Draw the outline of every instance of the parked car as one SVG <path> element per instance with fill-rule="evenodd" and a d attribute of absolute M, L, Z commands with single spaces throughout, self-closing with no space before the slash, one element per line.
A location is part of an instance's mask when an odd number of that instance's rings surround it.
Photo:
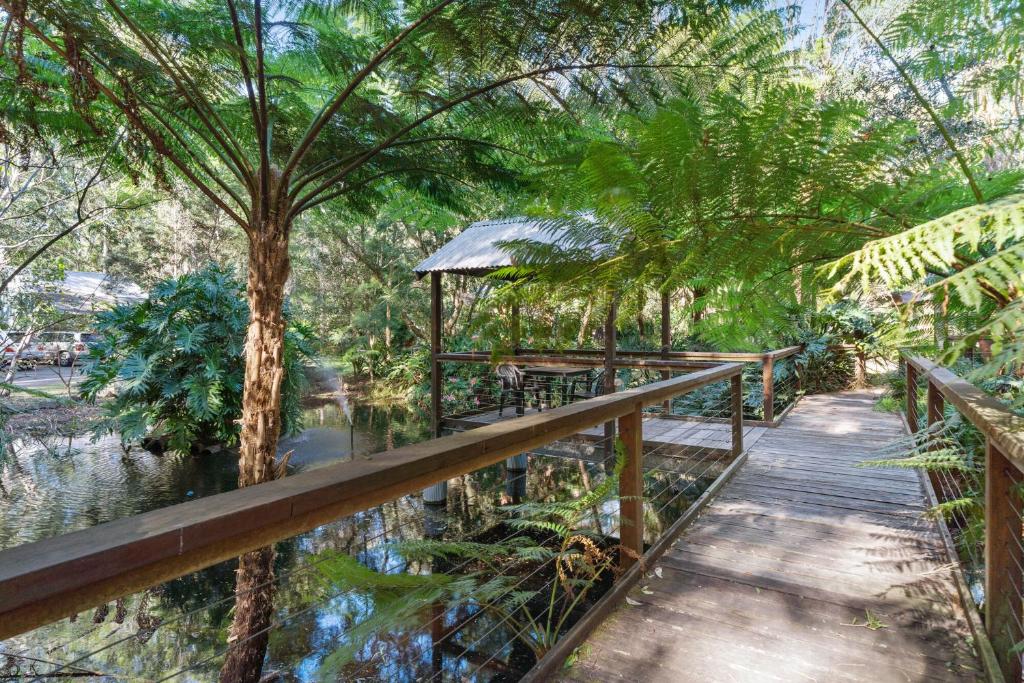
<path fill-rule="evenodd" d="M 18 357 L 21 364 L 32 364 L 52 362 L 57 358 L 57 354 L 49 348 L 46 343 L 40 340 L 36 333 L 21 351 Z M 0 345 L 2 352 L 2 364 L 6 366 L 10 363 L 25 336 L 25 331 L 11 331 L 5 333 L 0 331 Z"/>
<path fill-rule="evenodd" d="M 39 333 L 39 337 L 46 346 L 50 357 L 62 366 L 69 366 L 78 362 L 80 358 L 88 355 L 90 342 L 94 336 L 93 332 L 47 331 Z"/>

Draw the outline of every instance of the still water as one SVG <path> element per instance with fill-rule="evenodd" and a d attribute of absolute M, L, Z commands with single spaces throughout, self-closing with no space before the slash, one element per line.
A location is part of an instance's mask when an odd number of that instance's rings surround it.
<path fill-rule="evenodd" d="M 444 599 L 427 579 L 438 571 L 457 576 L 470 572 L 456 561 L 410 559 L 396 550 L 396 543 L 426 539 L 499 541 L 510 537 L 500 506 L 515 502 L 565 500 L 578 497 L 605 479 L 610 468 L 600 447 L 576 445 L 530 456 L 527 474 L 507 469 L 502 463 L 451 481 L 445 508 L 424 505 L 419 496 L 409 496 L 324 526 L 276 545 L 274 615 L 264 672 L 266 681 L 509 681 L 518 679 L 535 662 L 531 632 L 522 619 L 508 618 L 481 601 Z M 0 644 L 0 680 L 52 680 L 53 674 L 111 681 L 217 681 L 230 627 L 236 562 L 226 562 Z M 200 456 L 156 455 L 136 448 L 124 454 L 116 437 L 95 441 L 86 438 L 22 440 L 0 456 L 0 549 L 235 488 L 237 473 L 236 455 L 229 453 Z M 308 470 L 428 439 L 429 419 L 402 407 L 354 406 L 353 426 L 333 402 L 305 411 L 303 434 L 282 441 L 281 452 L 293 451 L 289 472 Z M 712 480 L 714 471 L 699 479 L 649 471 L 645 482 L 655 501 L 647 520 L 649 536 L 671 523 Z M 612 500 L 595 509 L 587 524 L 615 536 L 616 504 Z M 410 581 L 396 585 L 371 585 L 353 569 L 352 559 L 378 573 Z M 540 590 L 550 585 L 543 573 L 523 575 L 516 590 Z"/>

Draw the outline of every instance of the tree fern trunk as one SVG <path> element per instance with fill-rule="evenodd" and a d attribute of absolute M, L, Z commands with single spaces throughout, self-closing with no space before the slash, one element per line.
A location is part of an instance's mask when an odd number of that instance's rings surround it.
<path fill-rule="evenodd" d="M 268 642 L 273 606 L 274 591 L 273 587 L 274 575 L 273 566 L 275 554 L 273 547 L 266 547 L 240 556 L 236 579 L 236 598 L 233 620 L 229 635 L 229 641 L 232 646 L 225 658 L 220 674 L 220 683 L 255 683 L 260 680 Z"/>
<path fill-rule="evenodd" d="M 247 293 L 250 315 L 245 347 L 245 365 L 239 469 L 239 486 L 243 487 L 267 482 L 275 478 L 276 451 L 281 430 L 281 388 L 284 370 L 283 362 L 285 323 L 283 315 L 284 287 L 289 274 L 288 227 L 275 219 L 285 211 L 267 211 L 268 216 L 250 236 L 249 265 Z M 240 556 L 236 579 L 234 616 L 229 638 L 232 646 L 225 658 L 220 675 L 220 683 L 254 683 L 260 680 L 273 611 L 274 547 L 265 547 Z"/>
<path fill-rule="evenodd" d="M 250 315 L 245 348 L 245 370 L 240 455 L 239 485 L 243 487 L 271 480 L 281 426 L 280 414 L 285 325 L 283 315 L 284 286 L 289 273 L 287 231 L 275 225 L 270 235 L 257 235 L 250 239 L 249 268 L 247 293 Z"/>

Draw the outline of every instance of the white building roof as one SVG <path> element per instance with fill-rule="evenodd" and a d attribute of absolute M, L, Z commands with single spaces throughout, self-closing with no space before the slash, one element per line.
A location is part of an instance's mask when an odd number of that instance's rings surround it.
<path fill-rule="evenodd" d="M 136 284 L 123 278 L 118 278 L 102 272 L 76 271 L 65 271 L 63 280 L 50 280 L 19 278 L 17 283 L 12 283 L 11 292 L 33 293 L 49 298 L 59 311 L 67 313 L 89 313 L 109 308 L 115 305 L 140 301 L 146 298 L 146 293 Z"/>

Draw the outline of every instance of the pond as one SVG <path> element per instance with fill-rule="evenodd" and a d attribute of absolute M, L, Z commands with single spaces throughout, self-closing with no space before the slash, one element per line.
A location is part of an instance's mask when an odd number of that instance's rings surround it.
<path fill-rule="evenodd" d="M 530 646 L 535 633 L 490 603 L 477 599 L 455 599 L 429 582 L 431 574 L 462 576 L 481 570 L 479 562 L 410 559 L 398 550 L 400 544 L 427 538 L 458 542 L 476 539 L 490 544 L 517 535 L 503 527 L 501 505 L 523 501 L 547 501 L 575 499 L 604 480 L 612 466 L 601 448 L 577 442 L 531 454 L 526 474 L 499 464 L 450 481 L 447 507 L 425 505 L 419 495 L 402 498 L 277 544 L 274 609 L 264 670 L 267 680 L 501 681 L 518 679 L 537 659 Z M 227 647 L 237 563 L 232 560 L 0 643 L 0 680 L 55 674 L 88 676 L 90 680 L 215 681 Z M 238 466 L 232 453 L 200 456 L 155 455 L 136 448 L 124 454 L 116 438 L 19 441 L 0 460 L 0 549 L 235 488 Z M 289 472 L 316 468 L 429 438 L 429 419 L 405 407 L 353 406 L 353 426 L 335 403 L 307 408 L 304 433 L 281 443 L 282 452 L 293 451 Z M 717 472 L 685 477 L 669 472 L 647 472 L 646 487 L 656 499 L 647 520 L 649 538 L 669 524 L 706 488 Z M 614 537 L 618 504 L 612 499 L 593 511 L 586 524 Z M 523 572 L 512 589 L 537 591 L 551 585 L 552 578 L 539 570 Z M 348 558 L 385 576 L 406 577 L 400 588 L 361 579 Z"/>

